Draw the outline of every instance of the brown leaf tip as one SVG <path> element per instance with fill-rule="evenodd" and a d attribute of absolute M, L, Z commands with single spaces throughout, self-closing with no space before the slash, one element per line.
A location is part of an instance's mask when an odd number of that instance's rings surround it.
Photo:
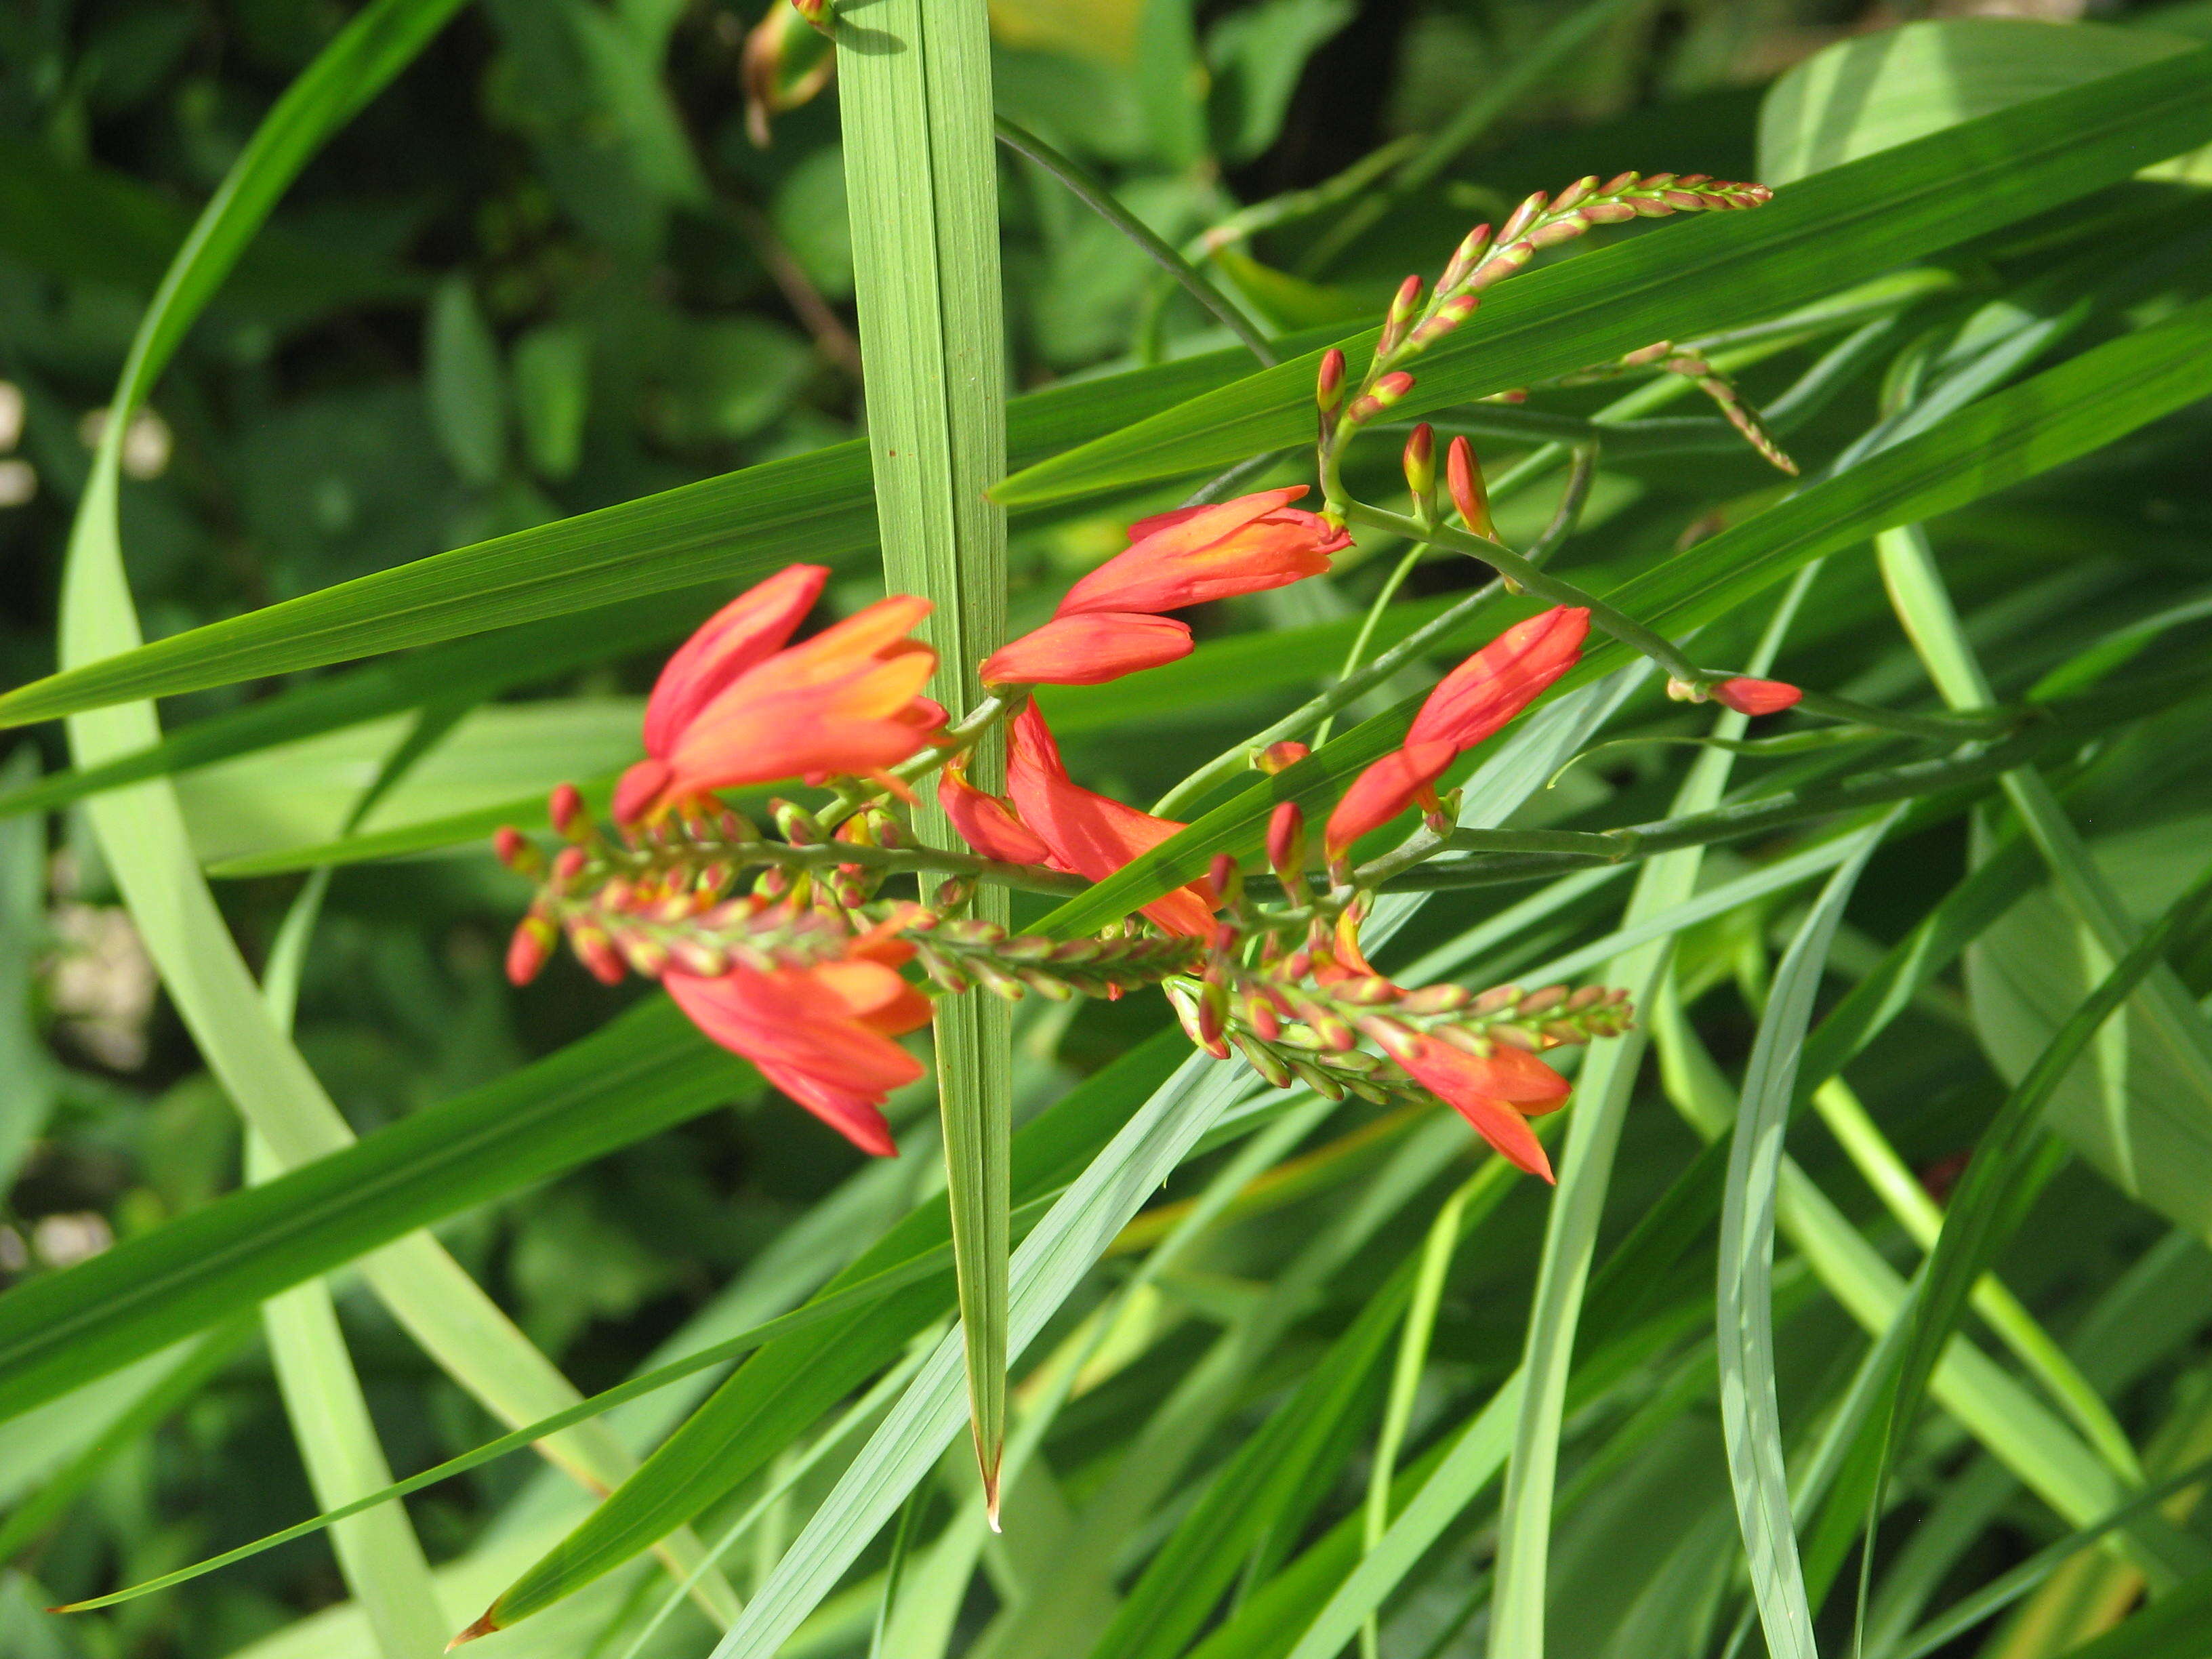
<path fill-rule="evenodd" d="M 447 1645 L 446 1651 L 450 1652 L 467 1643 L 477 1638 L 495 1632 L 501 1627 L 495 1619 L 493 1612 L 488 1611 L 482 1617 L 454 1637 Z"/>

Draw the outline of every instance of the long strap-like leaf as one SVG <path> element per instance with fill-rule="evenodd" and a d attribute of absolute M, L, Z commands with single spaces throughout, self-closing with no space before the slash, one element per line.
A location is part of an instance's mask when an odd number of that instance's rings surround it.
<path fill-rule="evenodd" d="M 981 0 L 879 0 L 836 17 L 846 166 L 875 489 L 887 586 L 933 601 L 929 635 L 941 654 L 935 693 L 957 715 L 979 696 L 975 667 L 1001 640 L 1005 612 L 1005 516 L 984 494 L 1005 471 L 1005 378 L 988 15 Z M 996 997 L 972 994 L 940 1000 L 935 1023 L 938 1078 L 976 1456 L 994 1519 L 1006 1413 L 1011 1044 L 1009 1012 Z M 1003 753 L 995 735 L 970 763 L 979 785 L 1000 787 Z M 1009 915 L 1006 892 L 988 887 L 975 896 L 977 916 L 1004 926 Z M 939 846 L 959 844 L 933 806 L 920 813 L 924 836 Z"/>

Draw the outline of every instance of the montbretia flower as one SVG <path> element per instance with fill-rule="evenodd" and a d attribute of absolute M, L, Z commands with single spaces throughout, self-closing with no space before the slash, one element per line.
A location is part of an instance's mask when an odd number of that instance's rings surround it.
<path fill-rule="evenodd" d="M 704 978 L 671 969 L 661 981 L 681 1009 L 710 1039 L 747 1059 L 773 1085 L 866 1152 L 893 1156 L 896 1150 L 880 1109 L 890 1091 L 918 1080 L 925 1069 L 918 1060 L 892 1040 L 929 1023 L 932 1004 L 896 971 L 914 953 L 914 945 L 888 935 L 903 919 L 884 924 L 856 939 L 842 958 L 805 966 L 779 966 L 763 970 L 739 964 L 722 975 Z"/>
<path fill-rule="evenodd" d="M 893 595 L 793 647 L 786 644 L 818 593 L 828 570 L 802 564 L 768 579 L 709 619 L 664 668 L 647 706 L 643 732 L 648 758 L 629 768 L 618 784 L 612 808 L 618 822 L 633 823 L 717 789 L 786 779 L 852 775 L 876 777 L 921 750 L 945 722 L 945 710 L 920 693 L 937 665 L 936 653 L 908 634 L 931 610 L 927 599 Z"/>
<path fill-rule="evenodd" d="M 1218 504 L 1176 509 L 1129 526 L 1130 547 L 1074 585 L 1045 626 L 1002 648 L 982 664 L 981 677 L 987 684 L 1095 684 L 1187 654 L 1188 632 L 1177 624 L 1181 641 L 1157 620 L 1161 613 L 1225 598 L 1279 587 L 1329 569 L 1330 556 L 1351 544 L 1341 526 L 1289 505 L 1307 493 L 1304 485 L 1261 492 Z"/>
<path fill-rule="evenodd" d="M 1435 806 L 1434 782 L 1460 754 L 1494 734 L 1577 663 L 1588 628 L 1588 609 L 1560 606 L 1516 624 L 1473 655 L 1436 686 L 1413 721 L 1403 746 L 1366 768 L 1348 790 L 1328 819 L 1324 839 L 1327 855 L 1334 861 L 1361 836 L 1389 822 L 1416 802 Z"/>
<path fill-rule="evenodd" d="M 1488 1053 L 1480 1055 L 1441 1038 L 1416 1031 L 1384 1043 L 1385 1050 L 1417 1081 L 1460 1113 L 1484 1139 L 1516 1166 L 1549 1182 L 1554 1179 L 1547 1153 L 1525 1119 L 1559 1109 L 1571 1091 L 1567 1080 L 1525 1050 L 1501 1042 L 1488 1045 Z"/>
<path fill-rule="evenodd" d="M 958 834 L 977 852 L 990 859 L 1011 863 L 1044 864 L 1051 860 L 1051 849 L 1016 817 L 1007 802 L 973 786 L 958 766 L 948 765 L 939 776 L 939 802 Z"/>
<path fill-rule="evenodd" d="M 1050 866 L 1100 881 L 1184 829 L 1183 824 L 1154 817 L 1076 785 L 1069 777 L 1043 715 L 1031 703 L 1012 722 L 1007 766 L 1008 793 L 1019 825 L 1047 849 Z M 1208 935 L 1218 900 L 1209 884 L 1201 880 L 1177 889 L 1141 907 L 1144 914 L 1168 932 L 1193 936 Z"/>
<path fill-rule="evenodd" d="M 1060 616 L 1002 647 L 985 662 L 983 678 L 991 684 L 1097 684 L 1181 659 L 1194 649 L 1188 625 L 1172 618 L 1126 611 L 1100 611 Z"/>

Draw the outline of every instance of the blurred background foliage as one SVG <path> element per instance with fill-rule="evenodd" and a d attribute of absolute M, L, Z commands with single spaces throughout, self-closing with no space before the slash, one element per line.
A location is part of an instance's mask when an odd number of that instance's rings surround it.
<path fill-rule="evenodd" d="M 491 0 L 466 12 L 308 168 L 194 335 L 126 442 L 125 541 L 149 634 L 157 637 L 434 553 L 854 435 L 860 414 L 835 94 L 748 120 L 742 65 L 754 0 Z M 332 0 L 9 0 L 0 31 L 0 683 L 49 672 L 58 554 L 123 350 L 172 251 L 270 103 L 349 15 Z M 1559 24 L 1557 0 L 994 0 L 1000 108 L 1113 180 L 1126 205 L 1170 242 L 1194 245 L 1248 205 L 1319 186 L 1393 142 L 1447 129 Z M 82 825 L 0 819 L 0 1279 L 46 1273 L 203 1204 L 239 1180 L 237 1123 L 167 1008 Z M 1356 246 L 1317 262 L 1325 217 L 1218 244 L 1215 270 L 1270 330 L 1370 317 L 1394 283 L 1527 191 L 1629 167 L 1753 177 L 1759 103 L 1772 78 L 1825 44 L 1912 15 L 1845 0 L 1640 0 L 1618 4 Z M 625 1376 L 855 1175 L 848 1149 L 786 1106 L 711 1115 L 440 1230 L 450 1246 L 586 1391 Z M 325 1544 L 308 1539 L 177 1594 L 61 1626 L 32 1611 L 236 1544 L 313 1510 L 265 1360 L 251 1343 L 162 1427 L 106 1455 L 0 1587 L 0 1651 L 12 1659 L 209 1659 L 246 1648 L 344 1594 Z M 374 865 L 338 877 L 301 994 L 299 1042 L 360 1132 L 505 1073 L 604 1019 L 619 999 L 571 972 L 519 999 L 497 971 L 519 895 L 484 857 Z M 2211 574 L 2199 413 L 1952 522 L 1947 565 L 2016 684 L 2130 610 L 2131 581 Z M 1053 179 L 1002 157 L 1010 345 L 1023 387 L 1223 344 L 1227 336 Z M 374 828 L 500 804 L 628 759 L 654 651 L 524 683 L 461 722 L 381 807 Z M 187 775 L 185 803 L 210 860 L 329 840 L 404 725 L 387 720 Z M 1905 1158 L 1937 1181 L 2002 1089 L 1949 991 L 1928 997 L 1857 1074 L 1864 1094 L 1918 1107 L 1888 1125 Z M 1608 468 L 1577 560 L 1650 555 L 1773 496 L 1772 477 L 1749 453 Z M 380 1432 L 403 1472 L 489 1438 L 494 1425 L 402 1337 L 376 1302 L 340 1284 L 341 1309 Z M 1516 1354 L 1541 1196 L 1516 1192 L 1446 1304 L 1435 1347 L 1454 1398 L 1503 1376 Z M 1284 703 L 1279 684 L 1117 728 L 1109 702 L 1067 723 L 1086 781 L 1144 799 Z M 2062 1322 L 2159 1234 L 2156 1219 L 2077 1170 L 2062 1179 L 2066 1227 L 2024 1238 L 2008 1279 Z M 1708 1043 L 1733 1062 L 1747 1043 L 1786 894 L 1686 936 L 1680 981 L 1699 1013 Z M 1155 1028 L 1160 1009 L 1136 1000 L 1023 1015 L 1024 1096 L 1031 1107 Z M 1878 696 L 1905 672 L 1865 583 L 1834 593 L 1792 649 L 1793 678 Z M 1077 1470 L 1191 1361 L 1200 1334 L 1167 1315 L 1140 1359 L 1069 1407 L 1054 1457 Z M 1038 621 L 1071 575 L 1113 548 L 1138 502 L 1028 524 L 1015 538 L 1014 626 Z M 1838 956 L 1863 963 L 1956 878 L 1958 837 L 1887 854 Z M 440 1487 L 410 1506 L 434 1560 L 471 1549 L 536 1472 L 512 1459 Z M 35 1491 L 105 1421 L 98 1395 L 0 1426 L 0 1506 Z M 1389 562 L 1366 555 L 1339 580 L 1216 609 L 1201 634 L 1325 621 L 1366 602 Z M 1668 751 L 1644 749 L 1561 787 L 1556 817 L 1603 797 L 1618 822 L 1663 810 Z M 1627 1214 L 1681 1162 L 1684 1133 L 1658 1112 L 1634 1122 L 1621 1176 Z M 1669 1478 L 1725 1493 L 1711 1422 L 1698 1420 L 1615 1505 Z M 281 877 L 223 886 L 232 923 L 258 961 L 296 884 Z M 1371 1290 L 1353 1266 L 1298 1329 L 1288 1375 L 1340 1330 Z M 1869 423 L 1876 387 L 1858 386 L 1792 444 L 1819 455 Z M 1796 1315 L 1826 1334 L 1790 1346 L 1809 1392 L 1848 1323 L 1824 1304 Z M 281 690 L 263 681 L 172 700 L 172 729 Z M 2124 1380 L 2146 1398 L 2204 1383 L 2185 1349 Z M 1372 1254 L 1377 1280 L 1425 1224 L 1414 1205 Z M 1555 1571 L 1596 1570 L 1618 1527 L 1593 1527 Z M 16 781 L 65 759 L 48 733 L 15 751 Z M 1469 580 L 1451 563 L 1416 572 L 1408 593 L 1428 597 Z M 2158 27 L 2212 36 L 2212 8 L 2161 9 Z M 1522 542 L 1548 508 L 1524 498 L 1504 527 Z M 1229 1260 L 1212 1265 L 1224 1303 L 1251 1294 Z M 1797 372 L 1788 361 L 1746 377 L 1755 398 Z M 839 599 L 865 599 L 872 576 L 851 569 Z M 1803 1155 L 1817 1172 L 1844 1167 L 1822 1142 Z"/>

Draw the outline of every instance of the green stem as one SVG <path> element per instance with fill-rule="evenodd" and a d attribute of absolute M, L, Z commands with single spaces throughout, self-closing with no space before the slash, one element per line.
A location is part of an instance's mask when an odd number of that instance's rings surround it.
<path fill-rule="evenodd" d="M 1338 675 L 1339 684 L 1349 680 L 1357 672 L 1382 617 L 1431 544 L 1424 541 L 1415 543 L 1399 561 L 1370 604 Z M 1325 744 L 1330 737 L 1336 711 L 1332 709 L 1316 726 L 1312 743 L 1317 748 Z"/>
<path fill-rule="evenodd" d="M 1224 295 L 1212 287 L 1182 255 L 1121 206 L 1108 186 L 1085 167 L 1005 116 L 996 116 L 994 127 L 999 142 L 1044 170 L 1115 228 L 1184 289 L 1208 313 L 1234 334 L 1265 367 L 1273 367 L 1279 359 L 1272 346 Z"/>

